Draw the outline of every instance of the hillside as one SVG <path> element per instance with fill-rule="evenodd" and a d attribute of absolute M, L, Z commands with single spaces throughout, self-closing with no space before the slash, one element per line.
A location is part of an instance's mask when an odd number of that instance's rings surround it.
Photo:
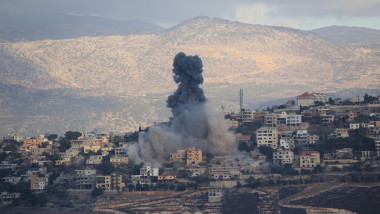
<path fill-rule="evenodd" d="M 134 97 L 130 102 L 139 102 L 143 99 L 149 100 L 146 107 L 151 116 L 143 118 L 134 108 L 130 109 L 134 121 L 147 125 L 154 121 L 166 120 L 168 114 L 159 114 L 157 109 L 165 109 L 165 98 L 177 88 L 172 80 L 171 68 L 175 54 L 182 51 L 189 55 L 199 55 L 203 61 L 205 82 L 203 86 L 207 97 L 211 100 L 217 100 L 216 106 L 224 105 L 232 110 L 238 105 L 238 92 L 241 87 L 244 91 L 245 103 L 250 106 L 254 104 L 257 108 L 260 103 L 282 98 L 293 97 L 305 91 L 318 91 L 328 93 L 365 89 L 379 89 L 380 81 L 380 52 L 375 49 L 358 48 L 334 43 L 312 33 L 294 29 L 253 25 L 203 17 L 190 20 L 158 33 L 92 37 L 87 37 L 59 40 L 50 40 L 10 43 L 4 41 L 0 43 L 0 83 L 5 86 L 12 85 L 22 86 L 26 90 L 49 91 L 60 90 L 76 90 L 90 97 L 123 97 L 127 99 Z M 107 126 L 108 130 L 121 129 L 120 125 Z M 158 103 L 151 103 L 147 96 L 159 99 Z M 4 124 L 13 125 L 12 119 L 8 119 Z M 14 115 L 11 108 L 3 113 Z M 114 105 L 124 105 L 123 103 L 110 103 Z M 17 131 L 17 126 L 13 126 L 12 130 Z M 5 109 L 3 101 L 0 108 Z M 77 96 L 74 92 L 70 98 Z M 25 110 L 25 114 L 33 113 Z M 81 127 L 87 127 L 85 122 Z M 79 126 L 72 125 L 72 129 Z"/>
<path fill-rule="evenodd" d="M 352 44 L 361 45 L 380 44 L 380 30 L 358 27 L 336 26 L 325 27 L 316 29 L 309 31 L 311 32 L 333 42 L 341 44 Z"/>

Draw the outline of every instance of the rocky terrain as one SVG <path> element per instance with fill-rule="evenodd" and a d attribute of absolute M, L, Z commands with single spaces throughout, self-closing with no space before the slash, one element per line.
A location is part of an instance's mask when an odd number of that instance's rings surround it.
<path fill-rule="evenodd" d="M 310 32 L 287 28 L 253 25 L 212 18 L 200 17 L 180 24 L 172 28 L 154 33 L 74 38 L 69 39 L 14 42 L 0 41 L 0 84 L 5 90 L 0 92 L 0 135 L 16 132 L 23 134 L 34 134 L 45 131 L 62 133 L 68 129 L 88 131 L 98 128 L 105 131 L 125 131 L 137 129 L 138 125 L 147 126 L 156 121 L 164 121 L 170 115 L 165 106 L 166 97 L 172 93 L 176 87 L 172 79 L 172 65 L 175 54 L 182 51 L 189 55 L 199 55 L 203 61 L 205 82 L 203 86 L 207 97 L 214 102 L 218 110 L 223 105 L 227 111 L 236 110 L 239 89 L 244 89 L 245 106 L 257 108 L 263 103 L 273 100 L 294 97 L 305 91 L 315 91 L 329 93 L 345 93 L 369 90 L 379 91 L 380 79 L 380 48 L 337 44 Z"/>

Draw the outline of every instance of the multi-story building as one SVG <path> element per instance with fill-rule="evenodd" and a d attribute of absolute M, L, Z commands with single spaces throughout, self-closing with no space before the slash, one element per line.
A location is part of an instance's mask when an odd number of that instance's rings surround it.
<path fill-rule="evenodd" d="M 24 138 L 20 135 L 16 133 L 13 134 L 9 135 L 8 136 L 9 141 L 10 140 L 14 140 L 18 142 L 21 142 L 23 139 Z"/>
<path fill-rule="evenodd" d="M 48 184 L 48 176 L 39 176 L 36 174 L 35 174 L 30 177 L 31 186 L 31 190 L 40 190 L 40 191 L 45 189 L 45 188 Z"/>
<path fill-rule="evenodd" d="M 254 120 L 254 111 L 250 110 L 245 110 L 241 112 L 242 116 L 242 123 L 252 123 Z"/>
<path fill-rule="evenodd" d="M 314 105 L 316 101 L 327 103 L 329 101 L 329 97 L 326 94 L 322 93 L 316 93 L 314 92 L 310 93 L 306 92 L 301 95 L 297 96 L 297 102 L 298 106 L 307 106 Z"/>
<path fill-rule="evenodd" d="M 96 176 L 96 188 L 100 188 L 106 190 L 115 190 L 120 191 L 125 187 L 125 183 L 122 180 L 122 176 L 113 173 L 113 174 L 106 176 L 100 175 Z"/>
<path fill-rule="evenodd" d="M 20 146 L 20 151 L 32 151 L 30 150 L 35 149 L 42 145 L 43 141 L 43 139 L 41 138 L 31 138 L 27 139 L 24 139 L 23 145 Z"/>
<path fill-rule="evenodd" d="M 379 139 L 375 141 L 375 150 L 378 157 L 380 157 L 380 139 Z"/>
<path fill-rule="evenodd" d="M 257 145 L 260 146 L 268 146 L 274 148 L 272 149 L 277 149 L 278 145 L 278 132 L 276 128 L 268 127 L 262 127 L 256 131 L 256 135 Z"/>
<path fill-rule="evenodd" d="M 182 148 L 181 148 L 179 149 L 178 149 L 176 153 L 171 153 L 170 156 L 170 162 L 183 162 L 185 161 L 186 153 L 186 149 Z"/>
<path fill-rule="evenodd" d="M 152 177 L 158 177 L 159 175 L 159 168 L 152 168 L 151 166 L 147 166 L 143 168 L 140 168 L 140 174 L 138 175 L 132 175 L 132 184 L 136 185 L 136 184 L 140 183 L 141 184 L 151 184 L 152 182 Z"/>
<path fill-rule="evenodd" d="M 265 114 L 263 117 L 263 126 L 266 127 L 276 127 L 277 123 L 277 119 L 278 115 L 276 114 Z"/>
<path fill-rule="evenodd" d="M 300 167 L 303 168 L 311 168 L 317 166 L 319 163 L 320 165 L 320 153 L 317 151 L 306 151 L 302 153 L 299 158 Z"/>
<path fill-rule="evenodd" d="M 273 153 L 273 161 L 275 164 L 282 165 L 287 164 L 291 164 L 293 163 L 294 155 L 293 151 L 289 150 L 277 150 L 277 151 Z"/>
<path fill-rule="evenodd" d="M 186 165 L 189 166 L 195 166 L 202 162 L 202 150 L 200 149 L 195 149 L 193 146 L 192 148 L 188 148 L 186 154 Z"/>
<path fill-rule="evenodd" d="M 75 178 L 74 178 L 77 189 L 92 189 L 95 187 L 96 179 L 96 170 L 90 169 L 87 169 L 83 170 L 75 170 Z"/>
<path fill-rule="evenodd" d="M 101 155 L 91 155 L 87 161 L 85 162 L 89 165 L 98 165 L 102 163 L 103 156 Z"/>
<path fill-rule="evenodd" d="M 302 121 L 302 115 L 293 114 L 290 114 L 286 115 L 286 124 L 289 126 L 295 127 L 299 127 L 301 125 Z"/>
<path fill-rule="evenodd" d="M 294 149 L 295 145 L 294 140 L 292 137 L 281 137 L 280 140 L 280 147 L 288 150 L 289 149 Z"/>

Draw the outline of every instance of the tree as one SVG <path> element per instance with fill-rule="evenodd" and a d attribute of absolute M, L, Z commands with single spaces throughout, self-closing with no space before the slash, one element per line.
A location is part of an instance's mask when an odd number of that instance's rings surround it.
<path fill-rule="evenodd" d="M 334 101 L 331 97 L 329 97 L 328 104 L 333 105 L 334 105 L 335 102 Z"/>
<path fill-rule="evenodd" d="M 58 135 L 56 134 L 51 134 L 48 136 L 48 140 L 54 140 L 58 138 Z"/>
<path fill-rule="evenodd" d="M 260 146 L 259 149 L 260 153 L 261 153 L 266 156 L 267 160 L 268 161 L 272 161 L 273 159 L 273 154 L 275 150 L 273 148 L 266 146 Z"/>
<path fill-rule="evenodd" d="M 65 138 L 70 141 L 71 140 L 77 140 L 82 134 L 79 132 L 67 131 L 65 134 Z"/>
<path fill-rule="evenodd" d="M 60 140 L 60 144 L 59 149 L 60 152 L 64 152 L 71 147 L 71 142 L 68 140 L 64 138 Z"/>
<path fill-rule="evenodd" d="M 106 161 L 102 162 L 98 167 L 98 171 L 99 169 L 100 171 L 103 175 L 108 175 L 112 174 L 115 170 L 115 168 L 110 162 Z"/>

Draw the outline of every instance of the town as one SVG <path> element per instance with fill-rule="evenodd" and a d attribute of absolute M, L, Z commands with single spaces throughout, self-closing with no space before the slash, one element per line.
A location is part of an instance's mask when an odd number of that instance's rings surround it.
<path fill-rule="evenodd" d="M 20 207 L 50 207 L 75 211 L 88 211 L 88 207 L 79 204 L 91 203 L 91 211 L 105 212 L 111 209 L 128 212 L 171 211 L 192 213 L 198 208 L 213 213 L 218 213 L 223 208 L 229 210 L 226 192 L 245 188 L 252 189 L 298 185 L 338 183 L 371 183 L 380 182 L 380 95 L 376 97 L 367 95 L 344 100 L 334 99 L 323 93 L 306 92 L 285 103 L 262 110 L 254 110 L 244 109 L 242 102 L 237 112 L 221 112 L 229 124 L 229 130 L 235 134 L 237 152 L 233 154 L 213 154 L 204 150 L 199 146 L 181 148 L 167 156 L 165 163 L 159 167 L 143 163 L 136 163 L 128 158 L 128 147 L 138 141 L 140 132 L 145 132 L 148 128 L 124 134 L 84 133 L 75 130 L 66 132 L 64 136 L 48 134 L 25 138 L 18 134 L 11 134 L 2 140 L 0 146 L 0 178 L 1 205 L 10 210 Z M 265 203 L 261 201 L 258 206 L 261 213 L 275 213 L 288 206 L 285 202 L 279 203 L 279 199 L 268 194 L 264 196 Z M 179 193 L 184 198 L 181 203 L 175 202 Z M 154 204 L 154 197 L 159 197 L 161 205 Z"/>

